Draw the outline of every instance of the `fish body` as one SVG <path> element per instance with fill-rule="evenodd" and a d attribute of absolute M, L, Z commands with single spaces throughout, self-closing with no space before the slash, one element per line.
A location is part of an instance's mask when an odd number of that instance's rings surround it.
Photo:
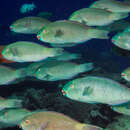
<path fill-rule="evenodd" d="M 0 97 L 0 110 L 7 108 L 21 108 L 22 106 L 22 100 L 16 99 L 7 99 Z"/>
<path fill-rule="evenodd" d="M 81 57 L 81 55 L 77 53 L 78 54 L 75 53 L 63 52 L 63 54 L 58 56 L 49 58 L 51 60 L 65 61 L 74 60 L 82 58 Z"/>
<path fill-rule="evenodd" d="M 121 32 L 125 30 L 123 29 L 126 29 L 129 25 L 130 27 L 130 23 L 128 21 L 124 20 L 118 20 L 120 21 L 115 21 L 115 22 L 106 26 L 99 26 L 96 28 L 101 29 L 108 30 L 110 32 Z"/>
<path fill-rule="evenodd" d="M 23 118 L 28 115 L 32 113 L 29 111 L 29 110 L 21 108 L 7 108 L 9 109 L 5 109 L 1 111 L 0 112 L 0 122 L 1 122 L 14 125 L 18 125 Z"/>
<path fill-rule="evenodd" d="M 112 109 L 117 112 L 122 114 L 130 116 L 130 102 L 122 105 L 112 106 Z"/>
<path fill-rule="evenodd" d="M 94 2 L 90 5 L 90 8 L 98 8 L 105 9 L 112 12 L 119 12 L 123 13 L 130 12 L 130 3 L 118 1 L 116 0 L 98 0 Z"/>
<path fill-rule="evenodd" d="M 85 124 L 80 123 L 63 114 L 55 112 L 48 111 L 46 112 L 38 112 L 28 116 L 24 118 L 20 124 L 20 127 L 21 125 L 22 129 L 27 130 L 93 130 L 91 129 L 96 130 L 103 130 L 103 129 L 97 126 Z"/>
<path fill-rule="evenodd" d="M 96 29 L 80 23 L 78 22 L 63 20 L 60 21 L 58 21 L 51 23 L 43 28 L 37 35 L 37 38 L 42 41 L 44 42 L 48 42 L 49 43 L 53 46 L 58 47 L 64 47 L 75 46 L 77 44 L 82 43 L 86 41 L 94 38 L 101 39 L 108 39 L 108 35 L 107 37 L 108 31 L 100 30 Z"/>
<path fill-rule="evenodd" d="M 4 58 L 12 61 L 21 62 L 31 62 L 43 60 L 49 57 L 58 56 L 56 55 L 61 55 L 63 50 L 64 49 L 56 48 L 48 48 L 44 46 L 33 42 L 23 41 L 17 41 L 19 42 L 15 42 L 10 44 L 6 46 L 2 52 L 2 54 Z"/>
<path fill-rule="evenodd" d="M 128 81 L 130 81 L 130 67 L 128 67 L 128 68 L 124 70 L 121 74 L 121 77 Z"/>
<path fill-rule="evenodd" d="M 69 82 L 64 86 L 62 91 L 66 97 L 71 98 L 71 99 L 83 102 L 90 103 L 100 103 L 112 105 L 116 105 L 125 103 L 130 101 L 130 89 L 124 86 L 113 80 L 107 78 L 94 76 L 86 76 L 86 77 L 73 80 Z"/>
<path fill-rule="evenodd" d="M 73 13 L 72 14 L 69 19 L 69 20 L 74 21 L 75 21 L 85 24 L 89 26 L 103 26 L 108 25 L 114 22 L 114 21 L 128 17 L 128 13 L 116 13 L 108 11 L 104 9 L 92 8 L 83 8 L 79 10 L 78 10 Z"/>
<path fill-rule="evenodd" d="M 30 34 L 37 34 L 38 31 L 41 31 L 39 30 L 48 24 L 51 23 L 49 20 L 39 17 L 31 16 L 29 17 L 25 17 L 17 20 L 13 23 L 10 25 L 10 30 L 17 33 Z"/>
<path fill-rule="evenodd" d="M 60 80 L 68 79 L 72 78 L 80 73 L 92 70 L 94 68 L 93 63 L 78 64 L 66 61 L 48 61 L 41 65 L 36 72 L 36 78 L 43 80 L 51 81 L 55 81 Z"/>
<path fill-rule="evenodd" d="M 118 47 L 126 50 L 130 50 L 130 32 L 124 32 L 126 31 L 122 32 L 121 32 L 112 37 L 112 41 L 114 45 L 118 46 Z"/>

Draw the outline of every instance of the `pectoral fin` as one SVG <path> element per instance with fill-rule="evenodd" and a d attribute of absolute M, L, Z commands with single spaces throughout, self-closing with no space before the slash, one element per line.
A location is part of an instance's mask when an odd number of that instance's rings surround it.
<path fill-rule="evenodd" d="M 89 87 L 85 87 L 82 95 L 85 96 L 86 96 L 90 95 L 93 91 L 92 87 L 88 86 Z"/>
<path fill-rule="evenodd" d="M 64 34 L 62 30 L 58 29 L 60 30 L 56 30 L 55 38 L 56 37 L 60 37 Z"/>
<path fill-rule="evenodd" d="M 43 130 L 48 126 L 49 122 L 50 121 L 47 122 L 42 124 L 37 130 Z"/>

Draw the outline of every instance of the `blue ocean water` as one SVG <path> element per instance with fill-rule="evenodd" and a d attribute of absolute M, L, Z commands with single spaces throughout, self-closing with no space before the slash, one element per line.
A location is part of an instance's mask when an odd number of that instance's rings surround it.
<path fill-rule="evenodd" d="M 0 45 L 8 45 L 9 43 L 21 40 L 33 41 L 42 44 L 36 37 L 35 35 L 26 35 L 22 34 L 18 35 L 12 33 L 9 29 L 9 25 L 16 20 L 23 17 L 28 16 L 36 16 L 40 12 L 50 12 L 54 15 L 49 19 L 52 21 L 67 19 L 74 11 L 79 9 L 88 7 L 93 1 L 94 0 L 11 0 L 7 0 L 5 1 L 1 1 L 0 6 Z M 74 107 L 69 106 L 71 110 L 71 111 L 65 109 L 66 103 L 61 103 L 63 101 L 58 99 L 56 97 L 60 96 L 59 84 L 63 83 L 63 84 L 67 81 L 51 82 L 45 82 L 33 81 L 24 80 L 24 81 L 17 84 L 10 85 L 6 86 L 7 85 L 0 86 L 0 96 L 7 97 L 12 97 L 10 96 L 16 97 L 27 100 L 29 101 L 24 103 L 25 107 L 31 110 L 41 109 L 46 108 L 49 110 L 53 110 L 65 113 L 74 118 L 82 122 L 84 121 L 84 116 L 83 118 L 80 112 L 76 115 L 75 112 L 80 111 L 80 107 L 78 108 L 79 105 L 77 103 L 73 105 Z M 109 72 L 110 73 L 121 73 L 125 68 L 130 67 L 130 52 L 126 51 L 114 51 L 112 50 L 114 46 L 111 41 L 111 39 L 106 40 L 94 39 L 81 44 L 71 48 L 67 48 L 65 49 L 71 52 L 80 53 L 81 53 L 83 57 L 81 61 L 88 61 L 93 62 L 99 67 L 103 68 L 105 71 L 105 73 Z M 97 125 L 104 127 L 113 120 L 109 114 L 113 116 L 118 115 L 119 114 L 115 113 L 107 107 L 103 105 L 101 110 L 100 110 L 103 115 L 108 116 L 108 120 L 106 120 L 98 116 L 94 118 L 90 117 L 91 121 L 92 122 Z M 36 9 L 30 12 L 24 14 L 20 13 L 20 7 L 26 3 L 33 3 L 36 5 Z M 20 128 L 16 127 L 4 128 L 7 130 L 20 130 Z M 17 68 L 20 65 L 16 63 L 14 66 Z M 61 106 L 55 105 L 58 102 L 60 102 Z M 38 100 L 42 100 L 46 103 L 45 104 L 40 102 L 42 101 L 37 101 Z M 52 101 L 53 95 L 56 99 Z M 104 109 L 105 109 L 110 112 L 106 113 Z M 130 22 L 130 17 L 126 19 Z M 76 105 L 77 109 L 73 109 Z M 33 94 L 37 96 L 32 97 Z M 41 98 L 38 99 L 39 94 Z M 97 122 L 95 121 L 100 120 Z M 81 107 L 83 107 L 82 104 Z M 36 93 L 37 90 L 37 95 Z M 67 103 L 66 99 L 65 100 Z M 29 103 L 32 102 L 34 103 Z"/>

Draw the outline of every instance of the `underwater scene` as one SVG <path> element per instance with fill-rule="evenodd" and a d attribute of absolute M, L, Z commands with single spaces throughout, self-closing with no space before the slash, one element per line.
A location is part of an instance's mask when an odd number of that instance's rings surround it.
<path fill-rule="evenodd" d="M 130 130 L 130 13 L 130 0 L 9 0 L 5 1 L 1 1 L 0 8 L 0 75 L 0 130 Z"/>

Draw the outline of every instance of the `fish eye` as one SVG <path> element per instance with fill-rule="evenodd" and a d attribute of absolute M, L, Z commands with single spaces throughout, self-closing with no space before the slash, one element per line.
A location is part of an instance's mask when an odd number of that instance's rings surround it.
<path fill-rule="evenodd" d="M 121 73 L 121 76 L 124 77 L 126 75 L 123 73 Z"/>
<path fill-rule="evenodd" d="M 47 33 L 47 30 L 45 29 L 44 28 L 43 33 Z"/>
<path fill-rule="evenodd" d="M 30 121 L 28 120 L 25 121 L 26 124 L 30 124 Z"/>
<path fill-rule="evenodd" d="M 63 90 L 61 91 L 63 95 L 66 95 L 66 92 Z"/>
<path fill-rule="evenodd" d="M 120 39 L 121 39 L 121 36 L 117 37 Z"/>
<path fill-rule="evenodd" d="M 74 87 L 73 83 L 70 87 L 70 88 L 74 88 Z"/>
<path fill-rule="evenodd" d="M 114 40 L 111 41 L 114 42 Z"/>

